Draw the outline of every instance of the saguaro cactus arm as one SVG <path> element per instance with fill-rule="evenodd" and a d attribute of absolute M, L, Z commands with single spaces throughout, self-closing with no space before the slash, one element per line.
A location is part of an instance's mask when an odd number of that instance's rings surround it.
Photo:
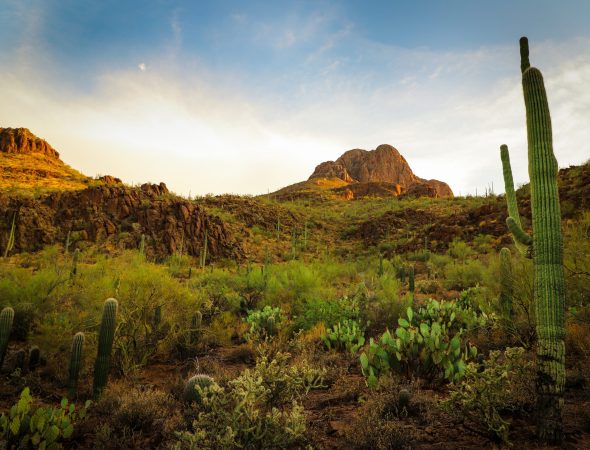
<path fill-rule="evenodd" d="M 513 236 L 514 241 L 516 246 L 521 253 L 528 255 L 531 253 L 529 249 L 532 243 L 532 239 L 522 228 L 514 186 L 509 154 L 507 145 L 502 145 L 500 149 L 507 204 L 509 216 L 506 221 L 508 227 Z"/>

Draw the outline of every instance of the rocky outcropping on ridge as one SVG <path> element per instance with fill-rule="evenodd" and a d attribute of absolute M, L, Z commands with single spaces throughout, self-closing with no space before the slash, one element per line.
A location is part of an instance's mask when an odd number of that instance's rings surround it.
<path fill-rule="evenodd" d="M 453 197 L 452 191 L 446 183 L 436 180 L 426 180 L 416 176 L 403 156 L 392 145 L 382 144 L 374 150 L 353 149 L 346 152 L 335 161 L 324 162 L 317 166 L 309 179 L 318 178 L 337 178 L 352 183 L 386 183 L 400 186 L 391 192 L 399 191 L 398 195 L 405 193 L 411 195 L 437 197 Z M 361 191 L 370 191 L 370 188 L 365 188 Z"/>
<path fill-rule="evenodd" d="M 243 249 L 219 217 L 208 214 L 205 208 L 192 202 L 172 197 L 164 183 L 143 185 L 139 188 L 131 188 L 115 184 L 100 185 L 77 191 L 63 191 L 47 194 L 39 198 L 19 197 L 0 195 L 0 214 L 4 219 L 0 225 L 0 236 L 4 239 L 9 233 L 13 217 L 16 213 L 14 253 L 39 250 L 47 245 L 65 242 L 69 230 L 74 246 L 84 242 L 110 245 L 117 248 L 137 248 L 142 234 L 146 235 L 146 251 L 149 256 L 159 258 L 179 252 L 197 257 L 203 247 L 205 230 L 207 234 L 209 256 L 214 258 L 223 257 L 239 259 L 243 257 Z"/>
<path fill-rule="evenodd" d="M 35 153 L 44 155 L 51 158 L 58 159 L 60 154 L 54 149 L 44 140 L 39 138 L 33 134 L 26 128 L 0 128 L 0 152 L 18 154 L 28 154 Z"/>

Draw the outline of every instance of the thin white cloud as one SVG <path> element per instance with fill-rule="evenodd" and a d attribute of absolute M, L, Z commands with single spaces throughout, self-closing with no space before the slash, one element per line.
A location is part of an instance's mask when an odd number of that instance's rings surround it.
<path fill-rule="evenodd" d="M 260 89 L 242 89 L 200 66 L 191 66 L 190 76 L 182 65 L 170 67 L 170 58 L 149 59 L 149 70 L 122 72 L 105 71 L 97 77 L 95 89 L 85 94 L 72 93 L 57 81 L 38 78 L 38 71 L 20 66 L 0 71 L 1 126 L 25 126 L 54 145 L 66 162 L 90 175 L 99 173 L 116 175 L 128 182 L 165 181 L 173 191 L 185 194 L 224 193 L 264 193 L 307 178 L 317 163 L 337 158 L 343 151 L 357 147 L 371 149 L 384 142 L 397 146 L 419 176 L 447 181 L 456 193 L 481 192 L 492 183 L 497 193 L 503 190 L 498 147 L 505 142 L 511 149 L 516 183 L 527 181 L 526 135 L 517 46 L 482 48 L 475 51 L 438 53 L 430 50 L 394 48 L 360 40 L 343 32 L 313 58 L 309 58 L 303 75 L 278 102 L 277 93 Z M 587 123 L 590 117 L 590 46 L 586 39 L 562 43 L 547 42 L 531 47 L 531 60 L 542 69 L 545 76 L 553 120 L 556 156 L 561 166 L 585 161 L 590 155 Z M 363 54 L 340 55 L 341 45 L 356 45 Z M 294 35 L 294 39 L 310 39 L 317 28 L 311 27 L 306 33 Z M 274 30 L 269 34 L 276 38 L 282 36 Z"/>

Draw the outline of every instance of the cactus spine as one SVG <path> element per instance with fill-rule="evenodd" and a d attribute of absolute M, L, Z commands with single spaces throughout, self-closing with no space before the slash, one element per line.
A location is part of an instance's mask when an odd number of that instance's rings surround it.
<path fill-rule="evenodd" d="M 537 337 L 537 432 L 540 440 L 559 443 L 563 438 L 563 420 L 562 415 L 565 380 L 565 288 L 563 262 L 563 240 L 561 230 L 561 217 L 557 181 L 557 162 L 553 151 L 551 122 L 547 98 L 542 75 L 538 69 L 530 67 L 528 41 L 524 36 L 520 42 L 522 80 L 526 113 L 529 176 L 530 180 L 533 238 L 526 235 L 518 225 L 517 217 L 512 212 L 507 222 L 512 230 L 517 230 L 516 238 L 524 245 L 532 243 L 532 254 L 534 265 L 534 289 Z M 504 163 L 505 182 L 512 180 L 506 177 L 507 168 Z"/>
<path fill-rule="evenodd" d="M 105 301 L 99 334 L 98 349 L 94 372 L 94 378 L 93 391 L 95 398 L 98 398 L 106 386 L 108 380 L 108 376 L 110 365 L 110 361 L 116 326 L 116 317 L 118 306 L 117 299 L 110 298 Z"/>
<path fill-rule="evenodd" d="M 5 307 L 0 313 L 0 368 L 2 367 L 8 347 L 8 343 L 12 327 L 14 316 L 14 310 L 10 307 Z"/>
<path fill-rule="evenodd" d="M 72 342 L 68 384 L 69 392 L 71 397 L 75 396 L 77 389 L 80 371 L 82 366 L 83 348 L 85 340 L 85 336 L 83 332 L 79 332 L 74 335 Z"/>
<path fill-rule="evenodd" d="M 187 403 L 195 402 L 200 403 L 201 399 L 201 396 L 199 392 L 196 388 L 198 385 L 202 390 L 215 384 L 214 380 L 210 376 L 203 374 L 198 374 L 191 377 L 187 382 L 184 389 L 183 396 L 183 400 Z"/>
<path fill-rule="evenodd" d="M 512 304 L 513 290 L 512 267 L 510 249 L 503 247 L 500 252 L 500 307 L 503 314 L 509 320 L 512 316 Z"/>

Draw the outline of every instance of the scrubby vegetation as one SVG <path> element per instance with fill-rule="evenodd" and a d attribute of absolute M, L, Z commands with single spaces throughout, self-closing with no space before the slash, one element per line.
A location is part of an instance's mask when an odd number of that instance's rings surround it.
<path fill-rule="evenodd" d="M 516 198 L 528 195 L 528 186 L 512 193 L 507 177 L 508 208 L 501 197 L 438 199 L 367 199 L 351 201 L 322 197 L 319 187 L 294 200 L 269 196 L 258 198 L 223 196 L 191 199 L 213 215 L 222 216 L 232 230 L 244 238 L 245 258 L 213 258 L 206 231 L 199 257 L 179 251 L 165 259 L 149 256 L 150 241 L 142 236 L 135 251 L 94 245 L 69 234 L 63 245 L 48 245 L 36 253 L 6 254 L 0 264 L 0 405 L 2 409 L 0 443 L 4 448 L 147 448 L 180 449 L 339 448 L 343 449 L 535 447 L 535 427 L 544 440 L 558 442 L 563 436 L 574 448 L 590 446 L 587 380 L 590 376 L 590 212 L 570 206 L 563 219 L 563 265 L 555 248 L 548 265 L 561 265 L 562 276 L 546 275 L 540 238 L 545 235 L 543 216 L 533 201 L 533 238 L 525 234 L 530 217 L 517 215 Z M 505 232 L 497 233 L 500 209 L 508 209 L 516 239 L 513 245 Z M 457 214 L 476 223 L 463 229 L 452 222 Z M 556 236 L 561 224 L 553 209 L 551 234 Z M 547 287 L 557 286 L 559 301 L 554 305 Z M 543 178 L 535 183 L 553 183 L 552 194 L 558 193 L 556 181 Z M 590 174 L 588 164 L 569 173 Z M 547 416 L 547 411 L 558 411 L 563 419 Z M 9 234 L 0 240 L 6 246 L 12 241 Z"/>

